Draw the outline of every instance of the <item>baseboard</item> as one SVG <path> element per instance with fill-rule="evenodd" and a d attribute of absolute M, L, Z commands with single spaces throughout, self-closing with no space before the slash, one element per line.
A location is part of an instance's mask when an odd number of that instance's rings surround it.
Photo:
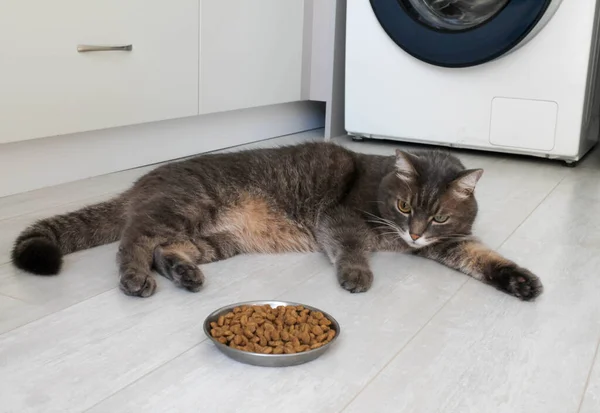
<path fill-rule="evenodd" d="M 324 123 L 323 105 L 315 102 L 295 102 L 284 104 L 194 117 L 104 130 L 45 138 L 0 145 L 0 197 L 141 166 L 266 139 L 323 127 Z"/>

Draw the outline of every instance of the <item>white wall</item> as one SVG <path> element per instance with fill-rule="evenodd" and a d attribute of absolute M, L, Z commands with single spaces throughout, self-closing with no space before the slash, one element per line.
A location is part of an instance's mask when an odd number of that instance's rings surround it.
<path fill-rule="evenodd" d="M 309 6 L 310 21 L 305 24 L 311 26 L 310 39 L 305 36 L 305 44 L 309 39 L 310 49 L 310 66 L 308 99 L 326 102 L 327 106 L 326 116 L 325 137 L 328 138 L 345 134 L 344 124 L 345 50 L 346 0 L 305 0 L 311 2 Z"/>
<path fill-rule="evenodd" d="M 291 103 L 145 124 L 3 144 L 0 149 L 0 197 L 122 170 L 274 137 L 324 127 L 323 105 L 312 102 Z"/>

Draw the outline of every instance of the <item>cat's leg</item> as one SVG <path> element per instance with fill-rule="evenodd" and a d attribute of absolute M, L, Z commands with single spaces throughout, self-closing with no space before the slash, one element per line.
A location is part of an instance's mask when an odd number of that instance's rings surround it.
<path fill-rule="evenodd" d="M 195 240 L 194 242 L 200 251 L 199 263 L 204 264 L 224 260 L 242 253 L 242 251 L 237 240 L 232 234 L 225 232 L 220 232 L 218 233 L 214 233 Z"/>
<path fill-rule="evenodd" d="M 373 274 L 369 265 L 368 258 L 373 248 L 373 235 L 364 220 L 355 212 L 343 207 L 337 207 L 322 216 L 317 225 L 317 241 L 336 269 L 338 281 L 343 288 L 353 293 L 365 292 L 371 287 L 373 280 Z"/>
<path fill-rule="evenodd" d="M 134 226 L 130 225 L 125 230 L 119 248 L 118 256 L 120 277 L 120 288 L 125 294 L 134 296 L 147 297 L 151 296 L 156 291 L 156 282 L 151 274 L 151 268 L 153 260 L 153 251 L 157 246 L 166 241 L 166 238 L 153 231 L 140 231 Z"/>
<path fill-rule="evenodd" d="M 171 280 L 176 284 L 190 291 L 195 292 L 199 291 L 204 281 L 204 277 L 201 270 L 198 268 L 198 264 L 210 263 L 228 258 L 238 254 L 239 250 L 235 241 L 228 233 L 219 233 L 192 240 L 176 241 L 161 244 L 154 249 L 154 266 L 158 273 Z"/>
<path fill-rule="evenodd" d="M 152 275 L 152 267 L 154 259 L 154 251 L 159 245 L 183 242 L 200 222 L 210 219 L 210 211 L 199 210 L 198 215 L 191 217 L 177 209 L 172 199 L 166 197 L 162 199 L 153 199 L 142 201 L 146 203 L 131 205 L 127 223 L 123 231 L 119 248 L 118 258 L 120 277 L 120 287 L 123 292 L 128 295 L 146 297 L 150 296 L 156 291 L 156 282 Z"/>
<path fill-rule="evenodd" d="M 464 241 L 438 244 L 416 251 L 416 254 L 435 260 L 451 268 L 455 269 L 493 286 L 502 291 L 526 301 L 533 300 L 543 292 L 543 286 L 539 278 L 528 270 L 519 266 L 476 240 L 466 240 Z"/>

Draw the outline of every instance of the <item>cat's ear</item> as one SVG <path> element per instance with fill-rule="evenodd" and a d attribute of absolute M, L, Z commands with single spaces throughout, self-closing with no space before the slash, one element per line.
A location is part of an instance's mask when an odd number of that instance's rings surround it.
<path fill-rule="evenodd" d="M 474 191 L 476 185 L 481 177 L 483 173 L 483 169 L 469 169 L 461 172 L 457 178 L 452 182 L 451 187 L 457 196 L 465 198 L 471 195 Z"/>
<path fill-rule="evenodd" d="M 414 165 L 415 160 L 418 158 L 416 155 L 401 151 L 402 150 L 396 149 L 396 158 L 395 165 L 397 176 L 402 179 L 407 180 L 413 179 L 417 175 Z"/>

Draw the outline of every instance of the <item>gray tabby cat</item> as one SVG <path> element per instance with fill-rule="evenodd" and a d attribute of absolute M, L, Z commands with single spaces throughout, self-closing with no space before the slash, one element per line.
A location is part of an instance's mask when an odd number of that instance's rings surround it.
<path fill-rule="evenodd" d="M 486 247 L 470 235 L 477 210 L 474 189 L 483 171 L 479 169 L 466 170 L 459 160 L 447 153 L 437 151 L 414 153 L 397 151 L 396 156 L 387 157 L 355 153 L 334 144 L 310 143 L 296 146 L 221 154 L 204 155 L 159 167 L 141 178 L 127 191 L 112 200 L 37 222 L 28 228 L 17 238 L 12 254 L 13 263 L 21 269 L 41 275 L 51 275 L 59 272 L 64 254 L 120 240 L 119 254 L 120 288 L 128 295 L 148 297 L 157 290 L 152 269 L 189 291 L 199 291 L 205 279 L 198 265 L 225 259 L 242 253 L 325 252 L 335 267 L 338 280 L 342 288 L 355 293 L 367 291 L 373 282 L 373 275 L 369 267 L 369 255 L 375 251 L 393 251 L 410 253 L 435 260 L 524 300 L 535 299 L 543 290 L 538 277 Z"/>

